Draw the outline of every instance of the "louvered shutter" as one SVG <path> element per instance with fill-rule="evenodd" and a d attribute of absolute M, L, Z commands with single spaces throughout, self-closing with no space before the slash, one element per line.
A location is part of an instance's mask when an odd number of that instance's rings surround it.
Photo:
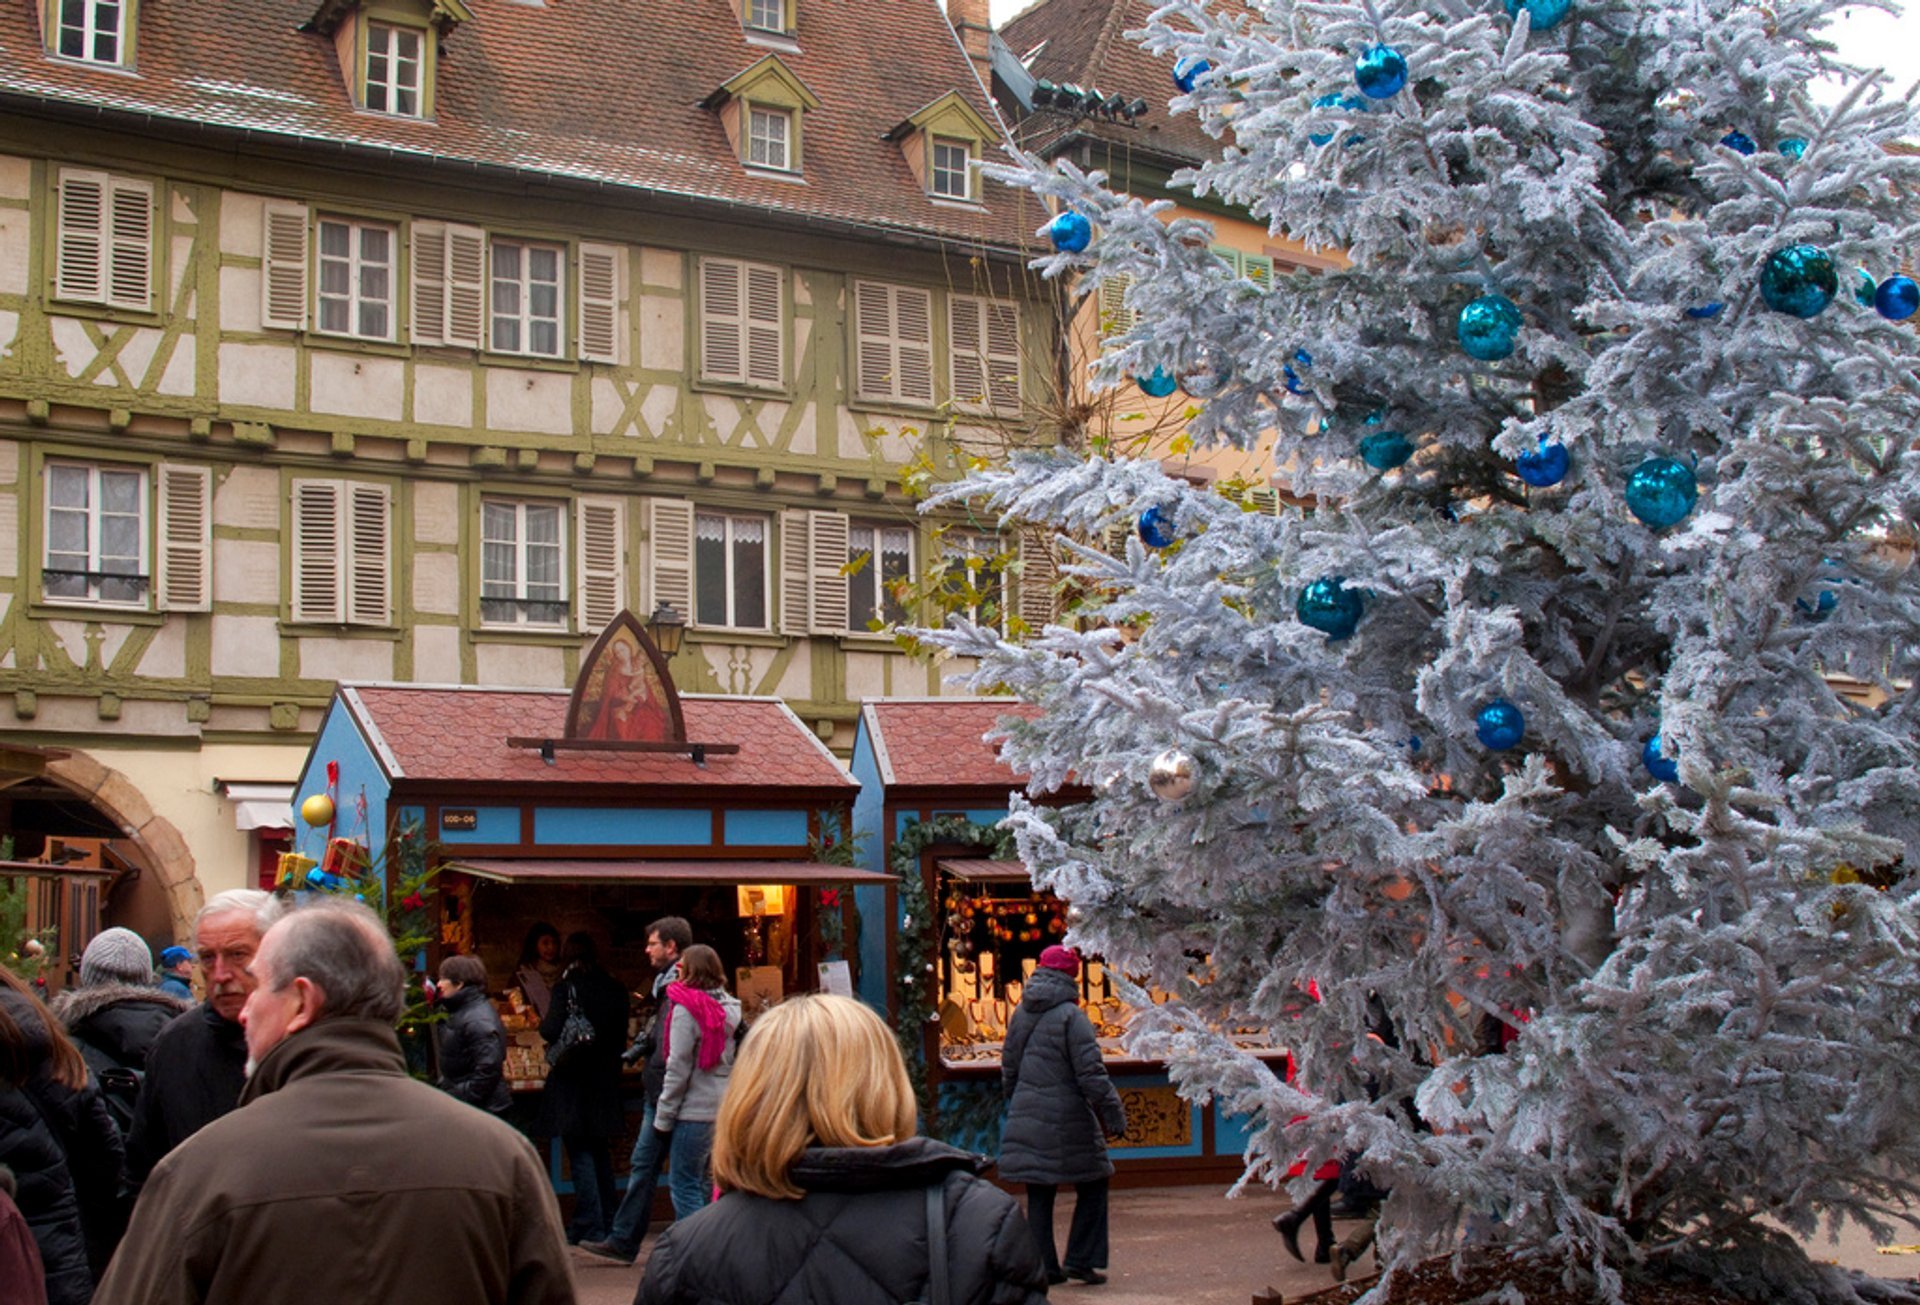
<path fill-rule="evenodd" d="M 576 504 L 579 547 L 577 618 L 581 633 L 596 633 L 614 620 L 625 606 L 625 501 L 613 497 L 582 497 Z"/>
<path fill-rule="evenodd" d="M 746 268 L 746 319 L 747 381 L 755 385 L 779 387 L 784 381 L 784 338 L 782 272 L 777 268 L 749 264 Z"/>
<path fill-rule="evenodd" d="M 483 346 L 486 316 L 485 275 L 486 234 L 477 228 L 450 225 L 446 228 L 447 240 L 446 265 L 447 272 L 446 293 L 447 303 L 445 343 L 480 350 Z"/>
<path fill-rule="evenodd" d="M 1126 294 L 1133 284 L 1133 278 L 1126 273 L 1107 278 L 1099 287 L 1097 300 L 1099 320 L 1099 333 L 1102 339 L 1108 339 L 1122 335 L 1134 328 L 1136 313 L 1126 305 Z"/>
<path fill-rule="evenodd" d="M 301 622 L 341 623 L 344 619 L 341 508 L 342 485 L 335 481 L 295 480 L 292 489 L 292 619 Z"/>
<path fill-rule="evenodd" d="M 810 513 L 798 509 L 779 512 L 780 544 L 780 585 L 781 601 L 778 628 L 782 634 L 796 636 L 808 634 L 811 628 L 811 588 Z"/>
<path fill-rule="evenodd" d="M 158 468 L 155 591 L 158 609 L 174 611 L 207 611 L 211 609 L 211 471 L 208 467 L 161 463 Z"/>
<path fill-rule="evenodd" d="M 306 206 L 270 201 L 265 205 L 263 239 L 262 322 L 268 328 L 303 330 L 306 325 L 308 294 L 309 215 Z"/>
<path fill-rule="evenodd" d="M 846 568 L 849 561 L 849 519 L 843 514 L 824 511 L 810 512 L 809 567 L 811 574 L 811 631 L 820 634 L 843 634 L 848 631 L 850 619 L 849 584 Z M 868 564 L 878 570 L 880 562 L 877 551 Z"/>
<path fill-rule="evenodd" d="M 706 259 L 700 262 L 700 296 L 702 340 L 701 374 L 704 379 L 736 382 L 745 380 L 744 314 L 742 302 L 743 265 L 726 260 Z"/>
<path fill-rule="evenodd" d="M 932 297 L 930 291 L 905 287 L 895 287 L 898 353 L 897 374 L 898 397 L 905 402 L 926 405 L 933 404 Z"/>
<path fill-rule="evenodd" d="M 1050 532 L 1041 527 L 1025 526 L 1019 530 L 1020 573 L 1017 586 L 1016 605 L 1020 619 L 1034 633 L 1054 618 L 1055 584 L 1058 578 L 1058 568 Z"/>
<path fill-rule="evenodd" d="M 411 311 L 412 340 L 417 344 L 436 345 L 446 343 L 447 281 L 447 237 L 445 225 L 439 223 L 417 222 L 412 224 Z"/>
<path fill-rule="evenodd" d="M 56 299 L 101 303 L 106 297 L 107 210 L 109 178 L 103 173 L 63 170 L 59 176 L 57 259 L 55 286 Z"/>
<path fill-rule="evenodd" d="M 1020 348 L 1017 306 L 987 300 L 984 306 L 987 365 L 989 370 L 988 393 L 991 408 L 996 412 L 1017 414 L 1021 407 Z"/>
<path fill-rule="evenodd" d="M 150 182 L 113 178 L 109 184 L 110 202 L 109 224 L 110 250 L 107 284 L 107 302 L 112 306 L 145 311 L 152 307 L 154 232 L 154 187 Z"/>
<path fill-rule="evenodd" d="M 860 281 L 855 288 L 857 363 L 856 391 L 860 397 L 871 399 L 893 399 L 896 368 L 894 356 L 893 299 L 891 288 L 877 282 Z"/>
<path fill-rule="evenodd" d="M 954 403 L 960 407 L 977 410 L 986 407 L 988 389 L 986 361 L 984 356 L 981 322 L 981 302 L 970 297 L 954 296 L 949 301 L 949 347 L 951 396 Z"/>
<path fill-rule="evenodd" d="M 391 624 L 390 575 L 391 497 L 388 485 L 350 482 L 345 487 L 347 518 L 345 545 L 345 572 L 348 588 L 345 619 L 356 624 L 384 626 Z"/>
<path fill-rule="evenodd" d="M 1242 274 L 1264 290 L 1271 289 L 1274 276 L 1274 262 L 1272 258 L 1259 255 L 1243 255 L 1241 259 Z"/>
<path fill-rule="evenodd" d="M 619 363 L 618 309 L 620 284 L 620 267 L 625 252 L 618 247 L 583 243 L 579 248 L 579 301 L 580 305 L 579 356 L 582 360 Z"/>
<path fill-rule="evenodd" d="M 693 620 L 693 545 L 694 507 L 685 500 L 651 498 L 644 500 L 649 540 L 648 551 L 651 603 L 656 606 L 661 603 L 668 603 L 691 624 Z"/>

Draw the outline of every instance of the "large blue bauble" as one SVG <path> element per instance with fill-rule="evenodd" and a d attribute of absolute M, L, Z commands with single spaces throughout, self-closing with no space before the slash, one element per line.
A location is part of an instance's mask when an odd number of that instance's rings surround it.
<path fill-rule="evenodd" d="M 1838 289 L 1838 280 L 1831 257 L 1824 249 L 1807 244 L 1782 247 L 1769 256 L 1760 274 L 1760 291 L 1769 308 L 1803 319 L 1813 318 L 1828 306 Z"/>
<path fill-rule="evenodd" d="M 1671 458 L 1655 457 L 1644 461 L 1630 474 L 1625 489 L 1625 500 L 1633 515 L 1653 530 L 1663 530 L 1676 524 L 1690 513 L 1698 498 L 1697 480 L 1691 468 Z"/>
<path fill-rule="evenodd" d="M 1542 435 L 1536 450 L 1519 455 L 1515 460 L 1515 473 L 1527 484 L 1534 487 L 1551 487 L 1564 479 L 1570 469 L 1570 456 L 1565 446 L 1557 442 L 1550 442 Z"/>
<path fill-rule="evenodd" d="M 1324 577 L 1308 584 L 1302 591 L 1296 603 L 1296 614 L 1302 623 L 1335 641 L 1344 640 L 1353 634 L 1361 618 L 1363 605 L 1360 593 L 1346 588 L 1341 577 Z"/>
<path fill-rule="evenodd" d="M 1145 376 L 1136 375 L 1134 379 L 1139 388 L 1150 397 L 1161 398 L 1171 395 L 1178 386 L 1176 378 L 1161 367 L 1156 366 L 1152 372 Z"/>
<path fill-rule="evenodd" d="M 1493 751 L 1507 751 L 1519 745 L 1525 735 L 1525 717 L 1517 706 L 1505 699 L 1495 699 L 1481 708 L 1476 716 L 1476 734 L 1482 745 Z"/>
<path fill-rule="evenodd" d="M 1736 129 L 1728 132 L 1718 143 L 1744 156 L 1751 156 L 1756 153 L 1758 147 L 1754 140 L 1746 134 Z"/>
<path fill-rule="evenodd" d="M 1364 51 L 1357 60 L 1355 66 L 1356 83 L 1363 94 L 1372 99 L 1389 99 L 1406 86 L 1408 75 L 1408 67 L 1404 56 L 1390 45 L 1377 44 Z"/>
<path fill-rule="evenodd" d="M 1370 433 L 1362 437 L 1358 444 L 1358 451 L 1362 459 L 1368 466 L 1383 472 L 1397 468 L 1407 462 L 1414 452 L 1414 446 L 1403 432 L 1395 430 L 1383 430 Z"/>
<path fill-rule="evenodd" d="M 1147 508 L 1140 514 L 1137 524 L 1138 535 L 1149 548 L 1160 549 L 1168 547 L 1175 541 L 1176 535 L 1171 515 L 1158 505 Z"/>
<path fill-rule="evenodd" d="M 1092 236 L 1092 224 L 1086 216 L 1078 212 L 1069 210 L 1059 214 L 1047 224 L 1046 233 L 1057 251 L 1071 253 L 1081 252 L 1087 248 Z"/>
<path fill-rule="evenodd" d="M 1461 310 L 1457 322 L 1457 337 L 1462 348 L 1470 356 L 1481 361 L 1500 361 L 1513 353 L 1522 324 L 1522 316 L 1511 300 L 1500 294 L 1488 294 L 1472 301 Z"/>
<path fill-rule="evenodd" d="M 1794 162 L 1802 160 L 1808 145 L 1807 141 L 1801 138 L 1794 137 L 1782 138 L 1777 144 L 1776 148 L 1779 154 Z"/>
<path fill-rule="evenodd" d="M 1506 10 L 1511 15 L 1516 15 L 1523 6 L 1530 13 L 1532 29 L 1538 31 L 1548 30 L 1559 23 L 1571 8 L 1571 0 L 1506 0 Z"/>
<path fill-rule="evenodd" d="M 1190 56 L 1175 63 L 1172 74 L 1174 83 L 1182 93 L 1192 93 L 1200 77 L 1212 70 L 1211 62 L 1196 56 Z"/>
<path fill-rule="evenodd" d="M 1920 311 L 1920 285 L 1912 278 L 1905 275 L 1895 275 L 1880 283 L 1875 293 L 1874 304 L 1876 311 L 1885 318 L 1892 321 L 1903 321 Z"/>
<path fill-rule="evenodd" d="M 1656 734 L 1648 739 L 1644 745 L 1641 754 L 1642 763 L 1651 776 L 1662 783 L 1676 783 L 1679 775 L 1677 761 L 1663 753 L 1660 736 Z"/>

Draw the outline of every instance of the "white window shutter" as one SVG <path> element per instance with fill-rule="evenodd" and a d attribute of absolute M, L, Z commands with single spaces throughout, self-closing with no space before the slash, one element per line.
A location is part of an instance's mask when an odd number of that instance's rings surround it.
<path fill-rule="evenodd" d="M 59 173 L 57 252 L 55 291 L 57 299 L 103 303 L 106 295 L 108 176 L 104 173 L 65 169 Z"/>
<path fill-rule="evenodd" d="M 446 229 L 447 242 L 446 263 L 447 274 L 446 291 L 447 305 L 445 343 L 480 350 L 483 346 L 486 321 L 485 268 L 486 234 L 478 228 L 450 225 Z"/>
<path fill-rule="evenodd" d="M 156 606 L 163 611 L 209 611 L 211 607 L 211 469 L 203 466 L 161 463 L 158 468 L 155 581 Z"/>
<path fill-rule="evenodd" d="M 107 288 L 109 305 L 147 312 L 152 307 L 154 258 L 154 188 L 151 182 L 114 178 L 110 183 L 110 251 Z"/>
<path fill-rule="evenodd" d="M 617 617 L 626 605 L 625 562 L 625 500 L 609 497 L 582 497 L 576 504 L 578 543 L 577 621 L 580 633 L 597 633 Z"/>
<path fill-rule="evenodd" d="M 415 222 L 411 228 L 411 330 L 414 344 L 437 345 L 446 343 L 447 285 L 447 233 L 443 223 Z"/>
<path fill-rule="evenodd" d="M 302 330 L 306 325 L 308 291 L 309 214 L 305 205 L 270 201 L 265 205 L 263 238 L 262 321 L 267 328 Z"/>
<path fill-rule="evenodd" d="M 1021 528 L 1018 539 L 1020 564 L 1016 601 L 1018 616 L 1035 633 L 1055 617 L 1054 586 L 1059 577 L 1051 534 L 1045 528 L 1028 526 Z"/>
<path fill-rule="evenodd" d="M 301 622 L 341 623 L 344 619 L 343 533 L 341 529 L 341 482 L 318 480 L 295 480 L 292 487 L 292 619 Z"/>
<path fill-rule="evenodd" d="M 701 374 L 704 379 L 739 382 L 746 379 L 744 334 L 745 328 L 743 297 L 744 265 L 729 260 L 703 259 L 700 263 L 700 298 L 702 341 Z"/>
<path fill-rule="evenodd" d="M 856 348 L 856 393 L 864 399 L 889 399 L 894 397 L 897 369 L 894 356 L 895 334 L 893 327 L 891 287 L 872 281 L 858 281 L 855 288 Z"/>
<path fill-rule="evenodd" d="M 984 304 L 989 404 L 996 413 L 1017 415 L 1021 407 L 1020 365 L 1021 357 L 1017 306 L 1009 303 L 988 301 Z"/>
<path fill-rule="evenodd" d="M 932 296 L 930 291 L 898 286 L 895 290 L 898 349 L 897 377 L 898 397 L 908 403 L 931 405 L 933 400 Z"/>
<path fill-rule="evenodd" d="M 782 386 L 784 378 L 783 272 L 778 268 L 749 264 L 746 268 L 746 293 L 747 381 L 752 384 L 773 387 Z"/>
<path fill-rule="evenodd" d="M 694 509 L 691 503 L 679 499 L 649 498 L 643 500 L 648 532 L 649 586 L 652 604 L 668 603 L 691 625 L 693 618 L 693 545 Z"/>
<path fill-rule="evenodd" d="M 618 324 L 621 272 L 625 251 L 617 246 L 583 243 L 579 247 L 579 287 L 580 320 L 578 354 L 582 360 L 616 363 L 620 361 Z"/>
<path fill-rule="evenodd" d="M 816 511 L 810 513 L 811 629 L 819 634 L 841 634 L 848 632 L 850 617 L 849 582 L 846 570 L 849 560 L 849 519 L 841 513 Z M 877 569 L 881 562 L 876 550 L 868 565 Z"/>
<path fill-rule="evenodd" d="M 344 619 L 356 624 L 385 626 L 391 624 L 390 574 L 391 494 L 388 485 L 350 481 L 345 487 L 347 522 L 345 534 L 345 574 L 348 589 Z"/>
<path fill-rule="evenodd" d="M 779 514 L 780 540 L 780 594 L 779 631 L 784 634 L 798 636 L 808 634 L 811 628 L 811 557 L 809 545 L 809 523 L 811 514 L 803 510 L 786 510 Z"/>
<path fill-rule="evenodd" d="M 982 301 L 966 296 L 952 296 L 949 301 L 949 350 L 951 397 L 954 404 L 963 408 L 978 410 L 986 407 L 988 391 L 987 372 L 981 316 Z"/>

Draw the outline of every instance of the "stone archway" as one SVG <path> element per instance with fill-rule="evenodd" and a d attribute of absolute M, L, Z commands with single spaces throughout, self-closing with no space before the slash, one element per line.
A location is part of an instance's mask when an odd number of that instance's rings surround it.
<path fill-rule="evenodd" d="M 120 828 L 153 873 L 164 896 L 173 938 L 190 937 L 193 921 L 204 901 L 204 892 L 196 874 L 195 861 L 185 840 L 171 822 L 155 813 L 141 791 L 124 775 L 75 749 L 60 759 L 47 762 L 45 777 L 80 797 Z"/>

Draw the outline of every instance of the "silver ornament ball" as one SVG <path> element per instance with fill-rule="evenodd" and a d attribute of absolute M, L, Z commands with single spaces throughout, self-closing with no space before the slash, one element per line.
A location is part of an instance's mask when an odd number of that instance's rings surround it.
<path fill-rule="evenodd" d="M 1191 755 L 1176 747 L 1166 750 L 1152 760 L 1148 780 L 1149 786 L 1156 797 L 1164 801 L 1173 802 L 1186 798 L 1194 789 L 1197 769 L 1196 762 Z"/>

